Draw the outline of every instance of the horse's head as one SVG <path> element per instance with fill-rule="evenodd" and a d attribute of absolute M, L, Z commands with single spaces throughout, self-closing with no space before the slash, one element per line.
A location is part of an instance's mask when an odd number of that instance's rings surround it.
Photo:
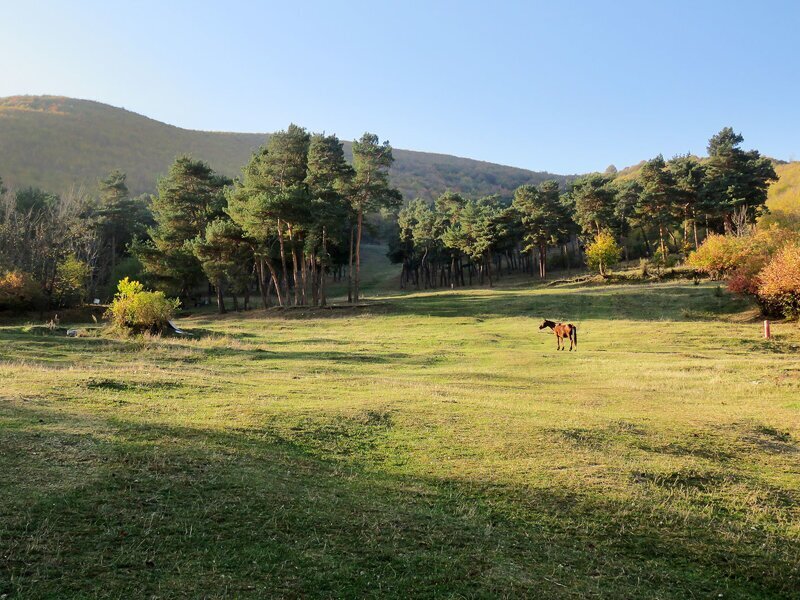
<path fill-rule="evenodd" d="M 541 330 L 548 327 L 553 327 L 554 323 L 548 320 L 543 320 L 543 321 L 539 327 L 539 330 Z"/>

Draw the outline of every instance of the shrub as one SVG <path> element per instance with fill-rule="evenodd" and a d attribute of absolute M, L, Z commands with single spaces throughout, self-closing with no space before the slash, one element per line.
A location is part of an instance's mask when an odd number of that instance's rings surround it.
<path fill-rule="evenodd" d="M 680 261 L 680 255 L 668 253 L 663 254 L 660 248 L 654 252 L 652 262 L 656 266 L 660 268 L 674 268 Z"/>
<path fill-rule="evenodd" d="M 586 251 L 587 264 L 590 269 L 597 271 L 603 276 L 607 275 L 607 270 L 619 262 L 622 252 L 622 250 L 611 233 L 603 231 L 596 236 L 594 241 L 587 246 Z"/>
<path fill-rule="evenodd" d="M 762 302 L 762 298 L 758 293 L 760 282 L 760 273 L 778 250 L 787 244 L 797 241 L 798 236 L 796 232 L 774 226 L 760 229 L 751 235 L 741 237 L 714 235 L 709 236 L 695 253 L 691 254 L 687 263 L 716 279 L 724 276 L 728 278 L 728 289 L 736 293 L 754 296 L 766 311 L 769 307 Z"/>
<path fill-rule="evenodd" d="M 71 255 L 58 263 L 56 269 L 56 275 L 53 288 L 53 294 L 56 299 L 59 306 L 72 305 L 82 302 L 85 296 L 86 289 L 85 284 L 88 279 L 90 270 L 88 264 Z"/>
<path fill-rule="evenodd" d="M 691 266 L 715 279 L 719 279 L 728 274 L 740 265 L 747 253 L 748 238 L 714 234 L 710 234 L 697 250 L 690 254 L 687 263 Z"/>
<path fill-rule="evenodd" d="M 0 309 L 17 310 L 36 308 L 42 307 L 44 301 L 44 297 L 40 285 L 27 273 L 20 271 L 9 271 L 0 277 Z"/>
<path fill-rule="evenodd" d="M 146 291 L 141 283 L 132 281 L 127 277 L 119 281 L 117 294 L 106 312 L 106 316 L 116 327 L 136 332 L 148 331 L 152 333 L 161 333 L 180 305 L 179 299 L 168 299 L 162 291 Z"/>
<path fill-rule="evenodd" d="M 774 256 L 758 275 L 759 283 L 757 292 L 760 299 L 769 306 L 776 308 L 788 318 L 795 318 L 800 317 L 800 244 L 789 244 L 779 251 Z"/>

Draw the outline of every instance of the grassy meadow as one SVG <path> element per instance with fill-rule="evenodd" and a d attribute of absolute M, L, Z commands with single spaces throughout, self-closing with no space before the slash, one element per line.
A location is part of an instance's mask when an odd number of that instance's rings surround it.
<path fill-rule="evenodd" d="M 365 277 L 369 299 L 366 307 L 187 315 L 178 322 L 195 337 L 123 339 L 42 335 L 18 322 L 0 326 L 0 598 L 447 597 L 800 598 L 800 330 L 795 323 L 776 323 L 772 342 L 764 340 L 751 308 L 710 283 L 677 282 L 641 285 L 541 285 L 517 278 L 490 289 L 397 292 L 394 269 L 374 259 L 375 269 Z M 542 316 L 577 323 L 579 352 L 555 352 L 555 338 L 537 329 Z"/>

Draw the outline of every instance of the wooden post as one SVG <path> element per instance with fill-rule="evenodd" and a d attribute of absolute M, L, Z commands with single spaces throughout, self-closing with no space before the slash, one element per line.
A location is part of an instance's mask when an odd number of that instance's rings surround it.
<path fill-rule="evenodd" d="M 764 338 L 767 339 L 771 339 L 770 323 L 769 320 L 764 320 Z"/>

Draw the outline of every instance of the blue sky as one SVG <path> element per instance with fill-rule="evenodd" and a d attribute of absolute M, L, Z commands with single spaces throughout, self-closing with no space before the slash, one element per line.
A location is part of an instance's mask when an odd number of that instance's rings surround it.
<path fill-rule="evenodd" d="M 602 170 L 611 163 L 620 168 L 656 154 L 703 153 L 709 136 L 728 124 L 745 135 L 745 146 L 782 159 L 800 159 L 800 66 L 797 31 L 800 21 L 800 2 L 681 2 L 446 2 L 430 1 L 378 2 L 221 2 L 7 1 L 0 4 L 0 95 L 53 94 L 93 99 L 126 108 L 169 123 L 193 129 L 268 132 L 295 122 L 315 131 L 325 130 L 350 140 L 368 129 L 391 141 L 394 147 L 447 153 L 538 170 L 566 173 Z"/>

